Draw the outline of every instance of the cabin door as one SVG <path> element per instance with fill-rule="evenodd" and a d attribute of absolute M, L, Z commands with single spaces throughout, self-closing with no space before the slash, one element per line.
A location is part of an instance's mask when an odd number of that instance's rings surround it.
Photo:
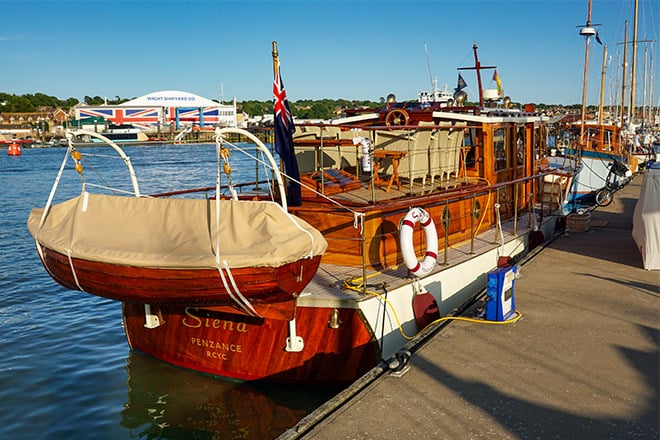
<path fill-rule="evenodd" d="M 483 147 L 484 143 L 483 138 L 483 133 L 481 127 L 477 128 L 473 127 L 464 129 L 464 153 L 465 169 L 468 177 L 486 177 L 484 174 L 484 151 Z"/>
<path fill-rule="evenodd" d="M 524 169 L 525 146 L 524 135 L 519 135 L 518 127 L 512 124 L 504 124 L 493 127 L 494 178 L 494 183 L 507 182 L 513 180 L 523 173 Z M 500 212 L 503 218 L 507 218 L 512 216 L 514 212 L 514 203 L 518 200 L 515 196 L 516 189 L 512 186 L 498 188 L 495 201 L 500 204 Z"/>

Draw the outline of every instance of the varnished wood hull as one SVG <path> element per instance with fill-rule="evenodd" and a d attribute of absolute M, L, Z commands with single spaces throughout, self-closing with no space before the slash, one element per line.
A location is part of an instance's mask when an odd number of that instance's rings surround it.
<path fill-rule="evenodd" d="M 131 347 L 154 357 L 179 366 L 215 375 L 242 380 L 266 380 L 276 382 L 332 384 L 347 383 L 355 380 L 377 364 L 379 358 L 376 344 L 358 311 L 354 309 L 338 309 L 338 328 L 330 328 L 329 323 L 333 309 L 317 307 L 297 307 L 296 312 L 296 331 L 304 342 L 304 348 L 299 352 L 287 352 L 285 349 L 289 335 L 289 322 L 285 320 L 253 317 L 224 313 L 212 307 L 203 308 L 161 304 L 152 307 L 151 312 L 159 317 L 162 324 L 155 328 L 145 328 L 144 306 L 132 303 L 124 303 L 123 310 L 126 334 Z"/>
<path fill-rule="evenodd" d="M 43 256 L 42 262 L 53 279 L 66 288 L 83 291 L 95 295 L 126 302 L 167 304 L 172 303 L 184 303 L 190 305 L 235 305 L 234 301 L 228 293 L 218 271 L 214 269 L 172 269 L 126 266 L 84 260 L 73 258 L 70 262 L 67 256 L 43 247 Z M 309 282 L 316 272 L 320 263 L 320 256 L 276 267 L 233 268 L 231 274 L 244 297 L 251 302 L 257 304 L 286 301 L 295 298 Z"/>

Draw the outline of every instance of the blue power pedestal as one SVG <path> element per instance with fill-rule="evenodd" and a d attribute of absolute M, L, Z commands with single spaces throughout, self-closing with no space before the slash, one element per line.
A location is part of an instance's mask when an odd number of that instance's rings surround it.
<path fill-rule="evenodd" d="M 511 266 L 503 267 L 495 269 L 488 273 L 486 313 L 486 319 L 492 321 L 505 321 L 511 318 L 515 312 L 514 289 L 514 281 L 519 268 L 515 265 Z"/>

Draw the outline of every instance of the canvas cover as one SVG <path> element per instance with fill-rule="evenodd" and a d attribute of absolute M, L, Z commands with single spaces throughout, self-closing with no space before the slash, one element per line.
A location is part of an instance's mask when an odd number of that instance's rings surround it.
<path fill-rule="evenodd" d="M 656 162 L 650 166 L 645 172 L 639 197 L 634 210 L 632 236 L 641 254 L 644 268 L 650 270 L 660 270 L 660 163 Z"/>
<path fill-rule="evenodd" d="M 28 218 L 28 230 L 45 247 L 75 258 L 140 267 L 187 268 L 216 268 L 216 200 L 160 198 L 144 198 L 91 194 L 84 194 L 51 207 L 43 226 L 37 230 L 44 209 L 33 209 Z M 238 201 L 222 200 L 220 204 L 220 262 L 226 260 L 230 268 L 251 267 L 275 267 L 313 255 L 321 255 L 328 245 L 320 232 L 301 219 L 290 215 L 277 203 L 264 201 Z"/>

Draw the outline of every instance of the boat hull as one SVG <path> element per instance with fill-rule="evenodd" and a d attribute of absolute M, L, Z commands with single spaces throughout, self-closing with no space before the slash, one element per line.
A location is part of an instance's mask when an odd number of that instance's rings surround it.
<path fill-rule="evenodd" d="M 606 183 L 606 179 L 609 172 L 611 163 L 616 160 L 624 164 L 634 173 L 637 168 L 636 158 L 598 152 L 587 152 L 582 154 L 581 158 L 582 166 L 579 172 L 575 176 L 572 189 L 573 201 L 591 204 L 597 191 L 605 187 Z"/>
<path fill-rule="evenodd" d="M 236 305 L 228 292 L 218 270 L 214 269 L 176 269 L 127 266 L 72 258 L 42 246 L 42 263 L 53 279 L 66 288 L 83 291 L 95 295 L 125 302 L 169 304 L 170 303 L 184 303 L 190 305 L 210 304 L 215 305 Z M 287 301 L 296 297 L 310 281 L 316 272 L 320 263 L 320 255 L 275 267 L 257 267 L 232 269 L 231 274 L 242 295 L 248 300 L 256 304 Z M 223 275 L 227 278 L 227 272 L 223 270 Z"/>
<path fill-rule="evenodd" d="M 146 328 L 144 306 L 133 303 L 123 303 L 124 324 L 128 342 L 132 348 L 175 365 L 210 374 L 241 380 L 267 380 L 273 382 L 335 384 L 352 382 L 376 365 L 379 358 L 377 347 L 358 309 L 344 308 L 337 309 L 334 322 L 341 323 L 336 327 L 329 325 L 334 309 L 319 307 L 298 307 L 295 312 L 296 318 L 295 323 L 297 334 L 304 342 L 304 347 L 298 352 L 286 351 L 287 339 L 290 335 L 289 323 L 286 319 L 257 318 L 224 312 L 212 307 L 206 308 L 163 304 L 152 306 L 150 312 L 159 316 L 160 325 L 154 328 Z"/>

